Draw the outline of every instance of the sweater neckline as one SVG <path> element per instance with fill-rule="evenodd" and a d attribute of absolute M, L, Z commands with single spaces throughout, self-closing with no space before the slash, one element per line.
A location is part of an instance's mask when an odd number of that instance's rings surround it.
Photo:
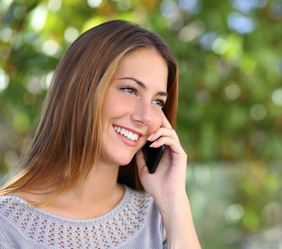
<path fill-rule="evenodd" d="M 49 212 L 33 206 L 25 200 L 14 193 L 10 194 L 10 196 L 13 196 L 18 203 L 26 205 L 27 208 L 31 208 L 35 210 L 34 211 L 39 213 L 43 215 L 47 218 L 50 218 L 67 222 L 82 223 L 87 223 L 100 222 L 105 219 L 108 219 L 109 217 L 113 217 L 118 213 L 119 213 L 124 206 L 124 205 L 129 203 L 131 198 L 129 197 L 133 194 L 134 190 L 130 189 L 127 185 L 123 185 L 125 189 L 122 198 L 116 206 L 114 207 L 108 212 L 100 216 L 94 218 L 86 219 L 74 219 L 68 218 L 53 214 Z"/>

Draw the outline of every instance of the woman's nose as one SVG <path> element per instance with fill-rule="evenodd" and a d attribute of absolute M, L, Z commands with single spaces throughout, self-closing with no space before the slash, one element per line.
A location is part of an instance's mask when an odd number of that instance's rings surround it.
<path fill-rule="evenodd" d="M 152 116 L 151 103 L 146 103 L 143 101 L 138 101 L 135 106 L 131 115 L 132 120 L 136 123 L 143 126 L 149 126 L 152 122 Z"/>

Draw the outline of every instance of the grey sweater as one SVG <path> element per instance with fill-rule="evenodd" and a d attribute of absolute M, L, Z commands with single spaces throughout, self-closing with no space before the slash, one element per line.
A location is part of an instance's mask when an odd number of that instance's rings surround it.
<path fill-rule="evenodd" d="M 133 190 L 125 186 L 125 192 L 123 197 L 119 204 L 106 214 L 97 218 L 84 220 L 80 220 L 63 218 L 33 207 L 24 200 L 14 194 L 0 197 L 0 249 L 43 249 L 52 248 L 79 249 L 112 248 L 135 249 L 149 249 L 168 248 L 167 244 L 165 231 L 160 214 L 151 196 L 145 193 L 141 193 Z"/>

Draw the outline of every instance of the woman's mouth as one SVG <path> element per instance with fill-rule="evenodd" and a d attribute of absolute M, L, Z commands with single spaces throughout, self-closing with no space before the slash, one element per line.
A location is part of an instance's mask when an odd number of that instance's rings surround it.
<path fill-rule="evenodd" d="M 126 139 L 133 142 L 138 140 L 139 136 L 139 134 L 135 133 L 134 132 L 118 126 L 113 126 L 114 130 L 120 135 Z"/>

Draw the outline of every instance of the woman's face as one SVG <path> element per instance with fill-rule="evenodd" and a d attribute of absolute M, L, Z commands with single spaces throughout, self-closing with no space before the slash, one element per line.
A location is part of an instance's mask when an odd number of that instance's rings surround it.
<path fill-rule="evenodd" d="M 102 113 L 102 127 L 103 131 L 102 140 L 102 149 L 100 159 L 107 163 L 119 165 L 124 165 L 129 163 L 137 151 L 140 150 L 145 143 L 148 136 L 157 130 L 162 124 L 162 117 L 163 113 L 162 108 L 166 101 L 167 97 L 167 87 L 168 69 L 165 61 L 157 51 L 153 49 L 144 48 L 132 52 L 125 57 L 121 62 L 105 96 Z"/>

